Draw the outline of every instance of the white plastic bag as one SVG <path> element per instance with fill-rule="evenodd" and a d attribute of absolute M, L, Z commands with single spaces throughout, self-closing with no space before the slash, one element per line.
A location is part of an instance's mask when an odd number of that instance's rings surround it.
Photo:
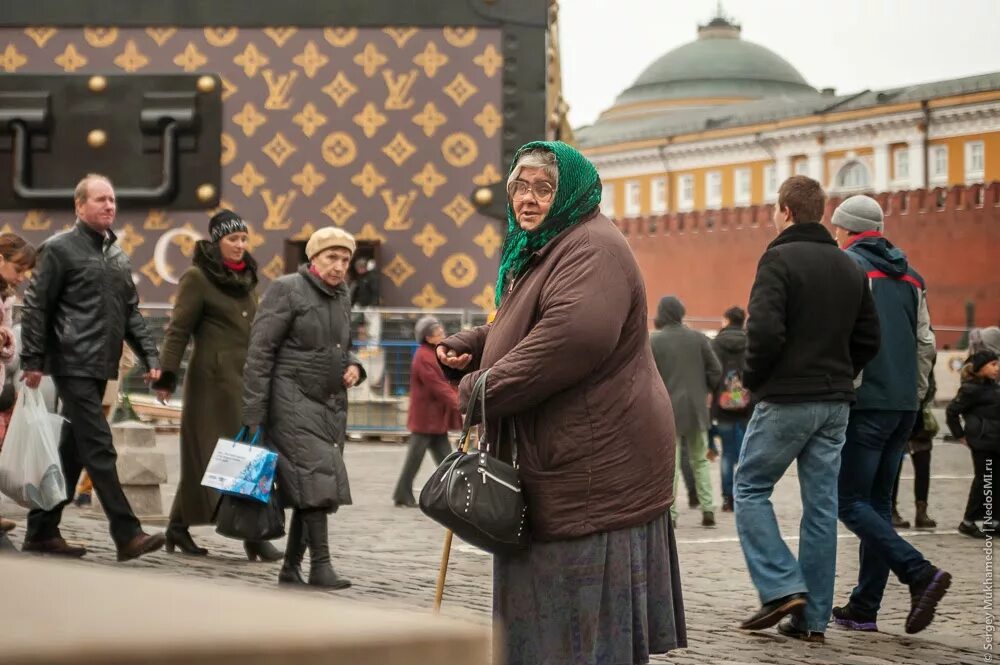
<path fill-rule="evenodd" d="M 0 491 L 23 507 L 50 510 L 66 499 L 66 483 L 59 458 L 59 441 L 64 418 L 48 412 L 40 390 L 22 387 L 11 418 L 0 454 Z"/>

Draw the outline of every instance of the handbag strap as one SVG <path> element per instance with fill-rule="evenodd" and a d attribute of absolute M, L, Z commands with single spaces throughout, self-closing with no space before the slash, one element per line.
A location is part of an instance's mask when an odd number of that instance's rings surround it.
<path fill-rule="evenodd" d="M 492 368 L 484 371 L 478 378 L 468 398 L 466 410 L 460 442 L 460 450 L 467 451 L 473 425 L 473 417 L 477 399 L 479 403 L 480 421 L 484 438 L 487 430 L 486 401 L 486 384 L 488 376 Z M 502 418 L 498 424 L 498 439 L 494 456 L 499 457 L 501 452 L 500 447 L 504 437 L 504 430 L 509 426 L 510 433 L 511 457 L 513 466 L 517 467 L 517 452 L 516 429 L 512 420 Z M 487 451 L 490 445 L 487 441 Z"/>
<path fill-rule="evenodd" d="M 490 371 L 488 368 L 477 379 L 468 398 L 460 441 L 460 449 L 467 451 L 473 425 L 473 416 L 475 409 L 477 398 L 480 402 L 481 414 L 481 421 L 484 426 L 486 422 L 485 413 L 485 387 L 486 379 Z"/>

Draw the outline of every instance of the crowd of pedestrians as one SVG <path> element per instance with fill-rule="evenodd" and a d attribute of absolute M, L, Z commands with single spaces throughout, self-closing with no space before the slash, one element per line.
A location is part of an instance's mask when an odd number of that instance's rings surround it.
<path fill-rule="evenodd" d="M 915 469 L 916 526 L 934 527 L 927 511 L 931 442 L 938 427 L 931 412 L 935 342 L 922 277 L 884 233 L 882 211 L 875 199 L 857 195 L 842 202 L 823 226 L 826 197 L 818 181 L 793 175 L 779 189 L 773 220 L 777 235 L 761 257 L 746 309 L 730 307 L 713 339 L 685 325 L 685 307 L 675 295 L 661 298 L 649 333 L 644 282 L 626 240 L 600 209 L 601 181 L 594 166 L 578 151 L 561 142 L 533 142 L 518 150 L 508 173 L 508 220 L 496 285 L 498 314 L 488 324 L 447 336 L 441 322 L 428 315 L 417 321 L 410 382 L 409 449 L 391 501 L 398 507 L 415 507 L 413 481 L 428 449 L 438 465 L 452 450 L 448 438 L 473 387 L 485 372 L 486 440 L 501 442 L 499 454 L 518 465 L 532 538 L 530 549 L 493 557 L 494 610 L 509 663 L 578 662 L 640 662 L 688 643 L 675 534 L 683 460 L 692 468 L 688 484 L 706 529 L 716 523 L 711 461 L 720 458 L 721 512 L 732 512 L 759 608 L 740 625 L 821 644 L 830 620 L 851 630 L 874 631 L 890 571 L 909 588 L 911 601 L 904 629 L 915 634 L 929 625 L 952 579 L 897 532 L 896 496 L 901 465 L 908 450 Z M 52 510 L 31 510 L 22 549 L 26 551 L 80 558 L 87 550 L 62 538 L 59 519 L 85 469 L 97 493 L 121 562 L 158 550 L 205 557 L 189 527 L 214 523 L 220 495 L 200 484 L 216 442 L 245 427 L 277 452 L 277 489 L 281 508 L 291 510 L 284 553 L 265 540 L 242 543 L 250 561 L 281 561 L 279 584 L 341 590 L 352 584 L 331 565 L 328 518 L 352 499 L 344 453 L 349 390 L 367 375 L 352 347 L 350 266 L 363 278 L 353 297 L 377 289 L 352 235 L 334 226 L 317 230 L 305 244 L 307 263 L 258 292 L 257 264 L 249 252 L 248 225 L 232 210 L 215 213 L 181 282 L 163 346 L 157 349 L 139 307 L 131 266 L 112 229 L 117 209 L 113 185 L 101 175 L 87 175 L 75 190 L 76 225 L 36 249 L 14 234 L 0 234 L 0 359 L 19 354 L 25 386 L 35 388 L 50 375 L 69 423 L 63 429 L 60 454 L 69 497 Z M 185 370 L 180 440 L 181 474 L 166 533 L 145 533 L 122 490 L 103 400 L 107 382 L 117 377 L 124 343 L 132 349 L 152 388 L 164 403 L 177 391 L 183 358 L 190 343 L 195 345 Z M 975 476 L 959 532 L 978 539 L 996 526 L 985 521 L 984 478 L 1000 447 L 1000 329 L 975 333 L 959 393 L 947 410 L 947 428 L 971 450 Z M 775 486 L 795 462 L 803 502 L 797 558 L 781 536 L 771 499 Z M 844 603 L 834 608 L 838 519 L 859 538 L 858 582 Z M 34 267 L 24 300 L 20 349 L 8 316 L 14 290 Z M 0 519 L 0 533 L 14 525 Z"/>

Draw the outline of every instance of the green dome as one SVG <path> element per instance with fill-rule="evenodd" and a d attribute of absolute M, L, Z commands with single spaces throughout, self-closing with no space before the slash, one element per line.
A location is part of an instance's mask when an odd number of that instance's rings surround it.
<path fill-rule="evenodd" d="M 720 17 L 699 28 L 697 40 L 669 51 L 647 67 L 634 83 L 617 98 L 615 107 L 643 102 L 722 97 L 761 98 L 780 94 L 816 92 L 791 64 L 767 48 L 740 38 L 740 27 Z"/>

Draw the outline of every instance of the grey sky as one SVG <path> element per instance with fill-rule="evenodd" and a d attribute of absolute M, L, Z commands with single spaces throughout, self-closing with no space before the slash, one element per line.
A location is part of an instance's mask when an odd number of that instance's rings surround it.
<path fill-rule="evenodd" d="M 723 12 L 742 25 L 742 37 L 770 48 L 795 66 L 814 88 L 834 87 L 840 94 L 1000 71 L 1000 0 L 723 0 Z M 716 0 L 560 0 L 564 94 L 571 107 L 570 118 L 574 126 L 592 123 L 656 57 L 695 38 L 698 23 L 705 23 L 715 14 Z"/>

